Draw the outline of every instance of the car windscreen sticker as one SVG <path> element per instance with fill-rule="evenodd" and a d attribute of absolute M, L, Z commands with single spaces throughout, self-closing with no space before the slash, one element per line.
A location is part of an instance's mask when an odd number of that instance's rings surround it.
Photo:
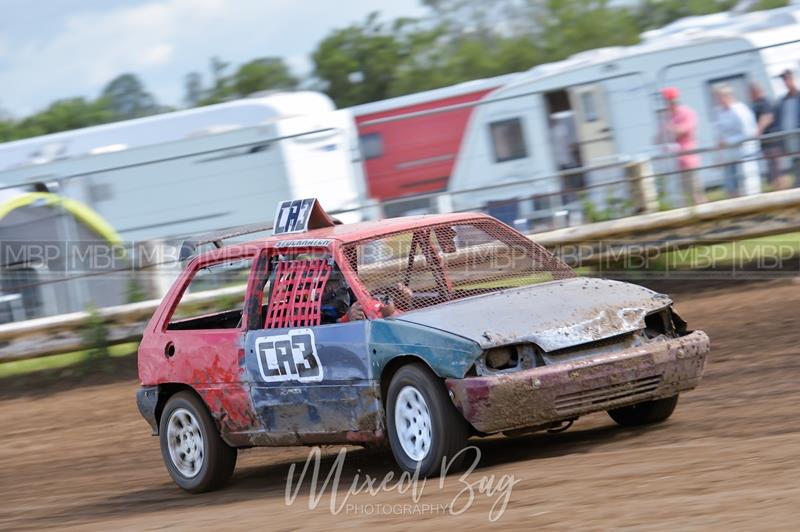
<path fill-rule="evenodd" d="M 303 239 L 299 240 L 288 240 L 276 242 L 274 245 L 275 248 L 293 248 L 316 247 L 329 247 L 331 242 L 329 239 Z"/>
<path fill-rule="evenodd" d="M 255 348 L 258 364 L 261 376 L 265 382 L 297 381 L 302 382 L 319 382 L 323 380 L 323 369 L 316 350 L 314 334 L 311 329 L 293 329 L 284 334 L 266 336 L 256 339 Z"/>

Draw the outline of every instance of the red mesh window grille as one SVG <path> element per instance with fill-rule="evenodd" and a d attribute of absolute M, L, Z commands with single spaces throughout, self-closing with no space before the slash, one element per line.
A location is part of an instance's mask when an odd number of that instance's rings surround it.
<path fill-rule="evenodd" d="M 564 263 L 544 248 L 496 220 L 482 218 L 462 222 L 422 226 L 416 229 L 376 236 L 342 247 L 348 263 L 355 267 L 357 278 L 373 299 L 380 300 L 392 300 L 399 311 L 406 311 L 485 293 L 573 277 L 575 273 Z"/>
<path fill-rule="evenodd" d="M 278 262 L 273 282 L 272 292 L 265 322 L 265 328 L 276 328 L 310 326 L 320 325 L 321 319 L 321 304 L 322 292 L 331 272 L 332 268 L 328 259 L 301 259 L 296 260 L 285 260 Z"/>

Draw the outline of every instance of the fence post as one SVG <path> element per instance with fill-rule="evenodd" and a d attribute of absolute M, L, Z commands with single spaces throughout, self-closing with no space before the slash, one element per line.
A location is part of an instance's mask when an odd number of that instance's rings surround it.
<path fill-rule="evenodd" d="M 653 174 L 651 161 L 645 157 L 640 159 L 635 159 L 625 165 L 625 174 L 628 180 L 628 187 L 629 197 L 633 200 L 634 212 L 638 214 L 658 212 L 658 194 L 654 175 Z"/>
<path fill-rule="evenodd" d="M 432 205 L 435 210 L 435 214 L 445 214 L 453 212 L 452 198 L 450 194 L 445 193 L 436 197 Z"/>

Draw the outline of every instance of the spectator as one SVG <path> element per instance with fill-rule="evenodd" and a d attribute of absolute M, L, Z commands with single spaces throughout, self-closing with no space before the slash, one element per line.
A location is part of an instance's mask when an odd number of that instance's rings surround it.
<path fill-rule="evenodd" d="M 757 136 L 768 135 L 775 132 L 775 117 L 773 110 L 772 102 L 767 98 L 761 86 L 755 83 L 751 83 L 749 87 L 749 93 L 752 111 L 754 113 L 757 126 Z M 780 140 L 769 139 L 760 141 L 761 150 L 766 159 L 768 176 L 770 184 L 775 185 L 779 176 L 779 158 L 782 150 Z"/>
<path fill-rule="evenodd" d="M 680 95 L 678 89 L 673 87 L 667 87 L 660 92 L 667 106 L 667 114 L 666 119 L 662 124 L 662 130 L 660 134 L 660 142 L 669 146 L 678 152 L 677 161 L 681 176 L 681 186 L 683 198 L 686 204 L 690 205 L 705 202 L 704 186 L 698 177 L 696 169 L 699 164 L 699 157 L 692 153 L 685 153 L 697 149 L 696 141 L 697 115 L 690 107 L 678 104 Z"/>
<path fill-rule="evenodd" d="M 716 121 L 716 131 L 723 161 L 728 163 L 725 167 L 725 188 L 729 197 L 751 194 L 760 192 L 760 179 L 756 161 L 751 159 L 758 154 L 758 143 L 753 139 L 757 132 L 757 126 L 754 114 L 747 106 L 737 100 L 730 86 L 722 84 L 716 87 L 714 92 L 718 106 Z"/>
<path fill-rule="evenodd" d="M 749 92 L 751 103 L 752 111 L 755 117 L 757 128 L 757 135 L 760 136 L 766 133 L 771 129 L 774 123 L 774 116 L 771 103 L 765 95 L 760 85 L 752 82 L 749 86 Z"/>
<path fill-rule="evenodd" d="M 570 172 L 562 175 L 562 189 L 563 193 L 562 204 L 568 205 L 577 201 L 579 197 L 579 193 L 584 187 L 583 173 L 569 171 L 581 167 L 579 149 L 573 114 L 569 111 L 551 114 L 549 122 L 556 162 L 558 166 L 559 172 Z"/>
<path fill-rule="evenodd" d="M 797 88 L 793 72 L 789 69 L 780 74 L 787 89 L 787 93 L 779 103 L 775 111 L 775 130 L 786 133 L 797 130 L 800 126 L 800 93 Z M 794 187 L 800 186 L 800 132 L 783 137 L 783 147 L 784 153 L 788 154 L 792 162 L 791 166 L 794 177 Z"/>

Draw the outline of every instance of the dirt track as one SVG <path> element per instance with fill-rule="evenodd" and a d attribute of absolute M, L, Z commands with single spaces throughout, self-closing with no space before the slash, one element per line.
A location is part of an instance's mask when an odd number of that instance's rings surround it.
<path fill-rule="evenodd" d="M 678 297 L 678 309 L 689 323 L 710 333 L 713 349 L 705 380 L 697 390 L 684 394 L 674 416 L 666 424 L 644 429 L 622 429 L 601 413 L 580 419 L 571 430 L 560 434 L 539 434 L 514 440 L 494 439 L 477 442 L 484 456 L 479 467 L 467 480 L 474 483 L 483 477 L 513 475 L 516 481 L 505 513 L 494 525 L 506 528 L 655 529 L 796 529 L 800 516 L 800 321 L 800 282 L 779 282 Z M 458 516 L 424 506 L 448 505 L 465 486 L 456 478 L 449 478 L 442 489 L 438 480 L 428 480 L 416 507 L 410 491 L 353 496 L 340 513 L 331 513 L 329 491 L 323 496 L 317 509 L 309 510 L 308 480 L 292 506 L 286 507 L 284 495 L 289 463 L 306 460 L 306 449 L 260 449 L 243 452 L 231 485 L 224 491 L 196 496 L 184 494 L 171 483 L 162 465 L 158 445 L 137 413 L 134 400 L 135 380 L 70 389 L 56 382 L 52 391 L 3 393 L 0 402 L 0 529 L 60 526 L 84 529 L 217 528 L 318 529 L 384 526 L 390 528 L 484 528 L 491 508 L 500 495 L 475 494 L 474 505 Z M 356 474 L 382 478 L 392 465 L 389 451 L 352 449 L 346 459 L 338 505 Z M 324 459 L 320 474 L 327 475 L 333 462 L 331 457 Z M 453 509 L 466 502 L 462 494 Z"/>

